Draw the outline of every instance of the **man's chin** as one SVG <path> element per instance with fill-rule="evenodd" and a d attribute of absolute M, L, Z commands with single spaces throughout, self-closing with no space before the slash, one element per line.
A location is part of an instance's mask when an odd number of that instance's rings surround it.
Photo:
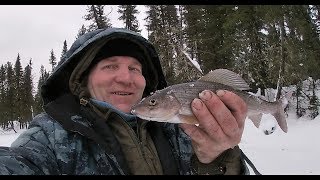
<path fill-rule="evenodd" d="M 130 113 L 132 105 L 130 104 L 131 105 L 127 104 L 120 104 L 116 105 L 116 108 L 123 112 L 128 113 Z"/>

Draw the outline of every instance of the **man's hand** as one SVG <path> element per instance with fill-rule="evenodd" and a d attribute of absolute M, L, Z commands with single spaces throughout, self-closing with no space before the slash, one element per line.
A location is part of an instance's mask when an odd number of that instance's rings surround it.
<path fill-rule="evenodd" d="M 199 126 L 187 124 L 179 124 L 185 133 L 191 137 L 194 150 L 200 162 L 205 163 L 209 163 L 216 159 L 221 153 L 230 148 L 232 148 L 239 144 L 243 133 L 244 124 L 247 114 L 247 105 L 239 96 L 232 92 L 224 90 L 218 90 L 216 94 L 209 90 L 205 90 L 198 95 L 200 99 L 196 98 L 192 102 L 191 106 L 194 114 L 197 118 L 199 122 Z"/>

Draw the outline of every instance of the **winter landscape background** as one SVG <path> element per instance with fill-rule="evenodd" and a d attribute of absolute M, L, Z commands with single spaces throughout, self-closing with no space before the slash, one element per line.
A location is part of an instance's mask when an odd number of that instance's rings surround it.
<path fill-rule="evenodd" d="M 293 95 L 288 99 L 289 107 L 287 120 L 288 126 L 288 132 L 284 133 L 277 124 L 274 118 L 269 114 L 264 114 L 259 128 L 256 128 L 250 120 L 246 119 L 245 128 L 240 147 L 250 160 L 252 161 L 259 172 L 264 175 L 320 175 L 320 169 L 319 165 L 320 155 L 320 141 L 316 138 L 320 137 L 320 116 L 318 116 L 312 120 L 308 115 L 308 110 L 304 116 L 297 118 L 295 111 L 296 111 L 295 96 Z M 25 129 L 19 130 L 17 124 L 16 128 L 17 132 L 0 129 L 0 146 L 9 146 Z M 275 129 L 273 133 L 268 135 L 265 135 L 264 131 L 272 131 L 273 126 Z M 293 86 L 289 88 L 284 88 L 287 92 L 296 90 Z M 304 81 L 304 87 L 308 87 L 308 82 Z M 253 170 L 248 166 L 252 175 L 254 175 Z M 316 91 L 317 97 L 319 97 L 320 91 Z"/>

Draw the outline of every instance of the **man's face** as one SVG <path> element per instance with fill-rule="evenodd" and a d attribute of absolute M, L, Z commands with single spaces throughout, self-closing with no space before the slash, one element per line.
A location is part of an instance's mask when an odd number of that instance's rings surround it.
<path fill-rule="evenodd" d="M 132 57 L 124 56 L 111 56 L 113 57 L 106 58 L 98 62 L 93 68 L 89 74 L 87 87 L 88 87 L 91 97 L 101 101 L 107 102 L 111 104 L 122 111 L 127 113 L 130 112 L 132 106 L 141 100 L 146 84 L 145 78 L 142 74 L 142 66 L 138 60 Z"/>

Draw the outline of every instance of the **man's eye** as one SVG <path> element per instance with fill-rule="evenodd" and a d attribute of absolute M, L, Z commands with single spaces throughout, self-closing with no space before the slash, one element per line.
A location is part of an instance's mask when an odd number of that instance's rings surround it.
<path fill-rule="evenodd" d="M 141 69 L 133 67 L 129 67 L 130 72 L 131 71 L 134 71 L 140 73 L 141 73 Z"/>
<path fill-rule="evenodd" d="M 107 65 L 103 66 L 103 69 L 116 69 L 118 67 L 115 65 Z"/>

